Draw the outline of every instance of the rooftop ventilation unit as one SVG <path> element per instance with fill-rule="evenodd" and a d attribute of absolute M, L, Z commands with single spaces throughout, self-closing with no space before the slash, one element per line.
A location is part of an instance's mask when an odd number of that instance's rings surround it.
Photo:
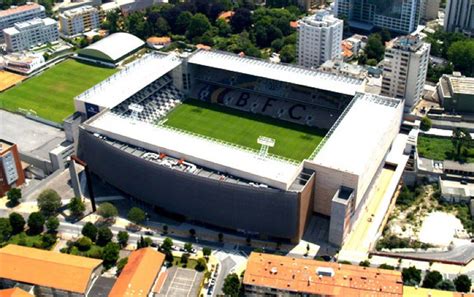
<path fill-rule="evenodd" d="M 321 277 L 321 276 L 332 277 L 333 277 L 335 273 L 333 269 L 332 268 L 324 267 L 318 267 L 316 270 L 316 274 Z"/>

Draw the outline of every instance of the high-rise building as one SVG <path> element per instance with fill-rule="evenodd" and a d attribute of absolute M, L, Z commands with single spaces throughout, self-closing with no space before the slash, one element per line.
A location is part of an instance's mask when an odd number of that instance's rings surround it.
<path fill-rule="evenodd" d="M 336 16 L 340 18 L 348 18 L 350 26 L 369 31 L 373 29 L 373 27 L 386 28 L 391 31 L 405 34 L 409 34 L 416 30 L 420 20 L 422 5 L 424 0 L 336 0 L 335 5 Z"/>
<path fill-rule="evenodd" d="M 42 18 L 46 17 L 45 11 L 44 7 L 36 3 L 29 3 L 27 4 L 0 11 L 0 32 L 8 27 L 12 27 L 15 23 L 22 22 L 35 18 Z"/>
<path fill-rule="evenodd" d="M 55 41 L 59 39 L 58 25 L 56 21 L 50 18 L 41 19 L 37 18 L 25 22 L 17 23 L 12 27 L 3 30 L 4 39 L 7 46 L 7 51 L 13 52 L 25 50 L 33 46 Z"/>
<path fill-rule="evenodd" d="M 382 87 L 381 94 L 387 96 L 405 100 L 405 110 L 411 110 L 417 103 L 421 97 L 425 82 L 428 66 L 430 50 L 430 44 L 422 42 L 419 35 L 400 36 L 386 44 L 383 74 Z"/>
<path fill-rule="evenodd" d="M 474 36 L 474 0 L 449 0 L 447 4 L 444 22 L 444 29 L 448 32 L 461 32 L 469 36 Z"/>
<path fill-rule="evenodd" d="M 86 32 L 94 29 L 99 28 L 100 24 L 99 15 L 99 11 L 95 8 L 91 6 L 85 6 L 73 9 L 60 14 L 59 18 L 61 29 L 61 33 L 67 36 L 72 36 Z"/>
<path fill-rule="evenodd" d="M 433 20 L 438 18 L 438 14 L 440 7 L 440 0 L 424 0 L 422 3 L 422 19 L 427 20 Z"/>
<path fill-rule="evenodd" d="M 338 57 L 341 52 L 341 44 L 343 32 L 343 21 L 334 17 L 326 11 L 318 11 L 316 14 L 305 18 L 299 21 L 298 28 L 297 51 L 298 64 L 307 67 L 318 67 L 326 61 Z"/>
<path fill-rule="evenodd" d="M 307 11 L 308 10 L 318 8 L 321 6 L 325 5 L 325 0 L 298 0 L 297 2 L 299 6 L 303 9 Z"/>

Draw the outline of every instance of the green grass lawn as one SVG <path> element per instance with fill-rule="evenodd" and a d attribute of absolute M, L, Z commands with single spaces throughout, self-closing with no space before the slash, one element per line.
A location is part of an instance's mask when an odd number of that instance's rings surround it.
<path fill-rule="evenodd" d="M 424 135 L 420 135 L 418 138 L 418 142 L 417 146 L 419 155 L 425 158 L 436 160 L 454 160 L 454 153 L 455 149 L 450 137 L 445 137 L 432 136 Z M 466 162 L 474 162 L 474 147 L 472 147 L 467 150 Z"/>
<path fill-rule="evenodd" d="M 173 110 L 168 116 L 165 125 L 181 129 L 255 149 L 259 149 L 260 145 L 256 143 L 259 136 L 264 136 L 276 139 L 275 147 L 270 148 L 269 152 L 273 154 L 300 161 L 310 156 L 313 151 L 323 138 L 327 131 L 308 127 L 274 119 L 264 116 L 244 112 L 218 105 L 195 100 L 188 100 Z"/>
<path fill-rule="evenodd" d="M 8 243 L 13 244 L 19 245 L 20 244 L 30 247 L 32 247 L 36 244 L 37 245 L 41 245 L 43 241 L 42 240 L 42 236 L 41 234 L 37 235 L 28 235 L 24 232 L 14 235 L 9 239 Z"/>
<path fill-rule="evenodd" d="M 11 111 L 16 111 L 20 108 L 29 110 L 30 109 L 34 110 L 40 117 L 56 122 L 60 122 L 65 118 L 74 112 L 73 98 L 116 72 L 117 70 L 113 69 L 98 67 L 78 62 L 74 60 L 67 60 L 43 72 L 39 75 L 25 81 L 19 85 L 0 94 L 0 108 Z"/>

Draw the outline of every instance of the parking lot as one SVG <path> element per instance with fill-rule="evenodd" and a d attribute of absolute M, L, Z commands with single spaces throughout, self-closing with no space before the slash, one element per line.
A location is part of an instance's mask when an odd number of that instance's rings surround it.
<path fill-rule="evenodd" d="M 159 296 L 168 296 L 172 297 L 185 296 L 198 296 L 199 292 L 200 285 L 203 275 L 204 274 L 190 269 L 185 269 L 177 267 L 172 267 L 168 270 L 169 274 L 165 282 L 163 287 L 160 292 Z"/>

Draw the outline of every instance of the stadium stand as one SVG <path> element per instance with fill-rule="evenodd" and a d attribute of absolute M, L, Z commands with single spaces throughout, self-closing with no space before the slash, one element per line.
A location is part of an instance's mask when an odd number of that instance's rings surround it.
<path fill-rule="evenodd" d="M 172 80 L 169 75 L 165 75 L 149 85 L 112 109 L 112 112 L 123 117 L 133 117 L 133 112 L 130 107 L 132 104 L 136 106 L 141 106 L 142 110 L 137 115 L 137 120 L 143 121 L 149 123 L 154 123 L 159 119 L 164 116 L 173 108 L 182 102 L 183 96 L 181 92 L 171 84 Z"/>
<path fill-rule="evenodd" d="M 199 83 L 191 94 L 191 97 L 204 101 L 221 104 L 229 107 L 252 113 L 256 113 L 283 120 L 303 125 L 311 126 L 325 129 L 329 129 L 340 115 L 341 111 L 337 109 L 332 109 L 306 103 L 299 101 L 293 101 L 279 97 L 266 95 L 266 96 L 244 90 L 216 86 L 206 83 Z M 276 91 L 279 81 L 274 85 L 266 85 Z"/>

